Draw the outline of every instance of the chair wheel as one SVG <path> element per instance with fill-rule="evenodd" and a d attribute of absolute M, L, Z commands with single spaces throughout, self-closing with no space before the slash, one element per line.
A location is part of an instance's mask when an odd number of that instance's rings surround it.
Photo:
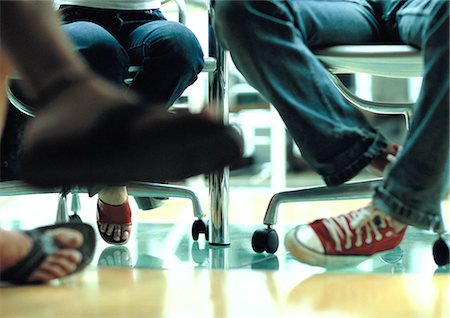
<path fill-rule="evenodd" d="M 265 251 L 268 253 L 272 254 L 276 252 L 278 248 L 279 242 L 278 235 L 275 230 L 270 228 L 264 229 L 255 231 L 252 237 L 252 246 L 253 250 L 257 253 L 261 253 Z"/>
<path fill-rule="evenodd" d="M 72 214 L 74 215 L 70 215 L 69 218 L 69 222 L 72 223 L 82 223 L 82 220 L 78 214 Z"/>
<path fill-rule="evenodd" d="M 200 219 L 199 219 L 195 221 L 194 222 L 192 226 L 192 236 L 195 241 L 197 241 L 200 233 L 204 233 L 205 234 L 205 238 L 208 242 L 209 238 L 209 229 L 208 222 L 206 222 Z"/>
<path fill-rule="evenodd" d="M 450 245 L 450 241 L 440 238 L 434 243 L 433 248 L 433 255 L 435 263 L 439 266 L 444 266 L 448 264 L 449 264 Z"/>

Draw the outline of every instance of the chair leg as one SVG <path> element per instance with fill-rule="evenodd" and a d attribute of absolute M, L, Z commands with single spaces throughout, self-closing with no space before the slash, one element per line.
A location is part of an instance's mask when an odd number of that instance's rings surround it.
<path fill-rule="evenodd" d="M 410 127 L 410 119 L 412 115 L 412 111 L 414 103 L 395 103 L 381 102 L 371 101 L 360 98 L 348 89 L 342 82 L 336 74 L 328 73 L 334 85 L 343 97 L 352 105 L 356 108 L 365 111 L 376 114 L 383 115 L 400 115 L 404 117 L 405 121 L 405 127 L 408 131 Z"/>
<path fill-rule="evenodd" d="M 58 205 L 56 219 L 55 223 L 65 223 L 69 222 L 69 215 L 67 205 L 67 193 L 64 191 L 59 194 L 58 203 Z"/>
<path fill-rule="evenodd" d="M 206 240 L 210 240 L 208 228 L 208 223 L 203 220 L 205 214 L 199 199 L 195 193 L 187 187 L 164 184 L 143 182 L 134 182 L 127 184 L 127 186 L 129 195 L 146 197 L 150 196 L 155 197 L 172 197 L 185 198 L 191 200 L 193 208 L 194 216 L 198 218 L 193 222 L 192 229 L 192 236 L 194 240 L 198 240 L 199 234 L 204 232 Z"/>
<path fill-rule="evenodd" d="M 228 118 L 229 108 L 227 95 L 228 89 L 228 68 L 226 51 L 222 48 L 216 39 L 212 26 L 213 13 L 214 9 L 210 6 L 208 14 L 209 22 L 208 21 L 209 31 L 209 56 L 215 58 L 216 62 L 216 68 L 213 72 L 209 72 L 209 103 L 211 112 L 218 121 L 228 124 Z M 230 239 L 228 213 L 229 193 L 228 182 L 229 176 L 229 169 L 225 168 L 219 171 L 215 171 L 210 174 L 210 181 L 209 185 L 210 191 L 211 208 L 209 230 L 209 240 L 210 244 L 219 245 L 230 245 Z"/>

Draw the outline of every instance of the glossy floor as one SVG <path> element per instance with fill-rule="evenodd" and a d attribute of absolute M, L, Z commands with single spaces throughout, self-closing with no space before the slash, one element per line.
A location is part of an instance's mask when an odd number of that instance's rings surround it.
<path fill-rule="evenodd" d="M 235 187 L 230 194 L 230 224 L 231 244 L 225 247 L 208 245 L 202 235 L 197 243 L 191 237 L 191 225 L 194 219 L 189 201 L 171 198 L 160 208 L 150 211 L 137 211 L 137 205 L 132 201 L 134 227 L 131 240 L 125 246 L 110 246 L 99 238 L 95 258 L 87 270 L 70 278 L 45 286 L 19 287 L 4 287 L 0 289 L 0 317 L 24 316 L 49 317 L 81 316 L 86 317 L 104 316 L 113 317 L 135 316 L 158 317 L 228 317 L 266 316 L 377 317 L 448 317 L 450 313 L 450 276 L 448 267 L 438 268 L 433 260 L 432 245 L 436 238 L 435 233 L 409 228 L 406 237 L 398 248 L 343 268 L 331 270 L 304 265 L 292 258 L 281 243 L 276 254 L 255 254 L 251 246 L 251 238 L 254 230 L 262 227 L 262 218 L 273 190 L 262 188 L 255 189 Z M 33 195 L 29 196 L 0 198 L 1 226 L 5 228 L 29 228 L 53 222 L 57 195 Z M 363 206 L 367 200 L 291 203 L 280 206 L 279 222 L 275 227 L 281 240 L 287 230 L 296 224 L 310 221 L 319 217 L 334 215 Z M 82 195 L 82 210 L 78 213 L 84 221 L 95 224 L 95 199 Z M 207 206 L 207 189 L 199 187 L 196 191 Z M 449 210 L 447 201 L 443 209 Z"/>

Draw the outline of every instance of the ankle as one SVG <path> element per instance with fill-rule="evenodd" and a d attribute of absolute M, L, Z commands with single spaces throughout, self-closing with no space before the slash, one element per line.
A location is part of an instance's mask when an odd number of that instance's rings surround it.
<path fill-rule="evenodd" d="M 392 164 L 395 160 L 401 149 L 401 146 L 397 144 L 393 143 L 389 144 L 384 152 L 378 156 L 374 158 L 368 167 L 370 171 L 376 175 L 380 176 L 384 176 L 383 175 L 388 165 Z"/>
<path fill-rule="evenodd" d="M 387 214 L 383 211 L 378 208 L 374 203 L 372 203 L 373 207 L 373 209 L 376 213 L 381 215 L 384 219 L 388 220 L 392 227 L 398 233 L 400 233 L 406 226 L 407 228 L 407 224 L 401 222 L 396 220 Z"/>
<path fill-rule="evenodd" d="M 103 202 L 110 205 L 121 205 L 127 201 L 128 199 L 128 195 L 127 190 L 125 186 L 115 186 L 113 187 L 108 187 L 101 190 L 98 194 L 99 199 Z"/>

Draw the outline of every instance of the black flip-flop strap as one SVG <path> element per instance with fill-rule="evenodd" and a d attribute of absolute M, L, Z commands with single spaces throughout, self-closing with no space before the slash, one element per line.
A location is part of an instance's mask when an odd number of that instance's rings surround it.
<path fill-rule="evenodd" d="M 24 231 L 23 233 L 29 236 L 33 243 L 32 250 L 14 266 L 4 271 L 0 271 L 0 278 L 2 281 L 19 282 L 26 282 L 31 274 L 35 271 L 46 258 L 56 252 L 59 248 L 53 239 L 50 235 L 33 230 L 29 231 Z"/>

